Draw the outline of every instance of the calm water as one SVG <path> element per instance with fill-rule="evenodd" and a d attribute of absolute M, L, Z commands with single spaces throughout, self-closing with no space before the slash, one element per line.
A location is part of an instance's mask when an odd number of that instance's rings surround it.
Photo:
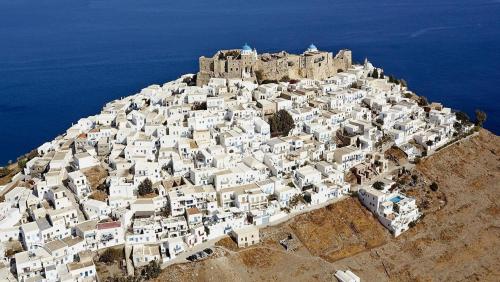
<path fill-rule="evenodd" d="M 0 165 L 53 138 L 82 117 L 97 113 L 106 101 L 132 94 L 151 83 L 161 83 L 197 69 L 197 58 L 201 55 L 211 55 L 218 49 L 239 47 L 247 42 L 259 51 L 275 51 L 283 49 L 292 52 L 301 52 L 312 42 L 321 49 L 335 51 L 340 48 L 352 48 L 356 61 L 362 61 L 366 57 L 389 73 L 406 79 L 413 90 L 433 100 L 467 112 L 472 116 L 475 108 L 484 109 L 489 116 L 485 126 L 499 135 L 500 129 L 498 86 L 500 82 L 500 1 L 467 0 L 399 1 L 373 0 L 352 1 L 313 0 L 303 1 L 263 1 L 197 0 L 169 1 L 165 0 L 39 1 L 0 0 Z"/>

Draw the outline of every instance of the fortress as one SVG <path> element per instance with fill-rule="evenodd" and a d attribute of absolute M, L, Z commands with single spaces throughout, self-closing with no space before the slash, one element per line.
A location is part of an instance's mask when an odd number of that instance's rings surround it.
<path fill-rule="evenodd" d="M 278 81 L 284 81 L 292 79 L 301 79 L 305 78 L 316 79 L 324 79 L 333 75 L 341 71 L 347 70 L 352 64 L 352 54 L 350 50 L 340 50 L 334 57 L 332 52 L 319 51 L 312 43 L 303 54 L 298 55 L 285 52 L 257 54 L 256 50 L 245 44 L 242 49 L 222 50 L 217 52 L 213 57 L 209 58 L 203 56 L 199 58 L 199 71 L 197 74 L 197 86 L 205 85 L 209 82 L 210 78 L 237 78 L 260 83 L 267 80 Z"/>

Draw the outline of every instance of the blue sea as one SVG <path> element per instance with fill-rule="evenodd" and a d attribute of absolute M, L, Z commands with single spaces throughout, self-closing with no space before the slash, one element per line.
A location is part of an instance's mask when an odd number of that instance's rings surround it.
<path fill-rule="evenodd" d="M 97 113 L 107 101 L 135 93 L 149 84 L 167 82 L 185 73 L 196 72 L 199 55 L 211 55 L 218 49 L 237 48 L 247 43 L 261 52 L 285 50 L 291 52 L 301 52 L 312 42 L 320 49 L 334 51 L 343 48 L 352 49 L 356 61 L 363 61 L 366 56 L 373 64 L 384 68 L 385 72 L 407 80 L 411 89 L 429 99 L 466 112 L 473 118 L 476 107 L 489 114 L 485 126 L 496 134 L 500 133 L 499 97 L 500 73 L 500 0 L 401 0 L 397 1 L 377 0 L 344 1 L 340 0 L 275 1 L 271 0 L 216 0 L 208 1 L 130 0 L 66 1 L 46 0 L 42 1 L 0 0 L 0 164 L 12 160 L 60 134 L 80 118 Z"/>

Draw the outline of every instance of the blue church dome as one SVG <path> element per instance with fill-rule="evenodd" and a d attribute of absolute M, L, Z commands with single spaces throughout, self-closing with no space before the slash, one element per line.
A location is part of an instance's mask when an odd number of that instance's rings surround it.
<path fill-rule="evenodd" d="M 307 50 L 310 51 L 317 51 L 318 50 L 316 46 L 314 44 L 310 44 L 310 45 Z"/>
<path fill-rule="evenodd" d="M 245 44 L 242 48 L 243 51 L 252 51 L 251 47 L 246 43 Z"/>

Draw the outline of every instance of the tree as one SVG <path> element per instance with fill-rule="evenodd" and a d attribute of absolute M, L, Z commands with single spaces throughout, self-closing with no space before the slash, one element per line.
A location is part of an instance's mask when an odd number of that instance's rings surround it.
<path fill-rule="evenodd" d="M 424 96 L 420 96 L 418 101 L 418 105 L 422 107 L 425 106 L 427 106 L 429 104 L 427 98 Z"/>
<path fill-rule="evenodd" d="M 155 190 L 153 190 L 151 179 L 150 181 L 147 177 L 141 184 L 139 184 L 138 188 L 138 192 L 140 196 L 143 196 L 151 193 Z"/>
<path fill-rule="evenodd" d="M 461 122 L 462 123 L 468 123 L 470 120 L 469 116 L 464 112 L 460 111 L 457 111 L 455 114 L 457 120 Z"/>
<path fill-rule="evenodd" d="M 19 160 L 17 164 L 18 164 L 19 169 L 24 169 L 26 166 L 28 160 L 25 158 L 23 158 Z"/>
<path fill-rule="evenodd" d="M 293 208 L 294 207 L 301 203 L 305 204 L 306 202 L 303 195 L 301 194 L 296 194 L 289 200 L 289 204 L 288 206 Z"/>
<path fill-rule="evenodd" d="M 476 125 L 482 127 L 487 118 L 487 116 L 485 112 L 478 109 L 477 108 L 475 112 L 476 120 Z"/>
<path fill-rule="evenodd" d="M 371 76 L 374 78 L 377 78 L 375 79 L 379 78 L 379 76 L 377 68 L 374 68 L 374 69 Z"/>
<path fill-rule="evenodd" d="M 263 79 L 263 72 L 261 70 L 257 70 L 254 72 L 257 80 L 258 84 L 262 84 L 261 83 Z"/>
<path fill-rule="evenodd" d="M 457 132 L 461 132 L 462 130 L 462 124 L 459 122 L 454 122 L 453 126 L 454 128 Z"/>
<path fill-rule="evenodd" d="M 165 217 L 169 217 L 171 214 L 169 209 L 167 208 L 162 208 L 161 211 L 161 215 Z"/>
<path fill-rule="evenodd" d="M 374 183 L 373 183 L 372 187 L 377 190 L 383 190 L 385 185 L 383 182 L 379 181 L 378 181 Z"/>
<path fill-rule="evenodd" d="M 438 186 L 436 182 L 432 182 L 431 186 L 430 184 L 430 189 L 435 192 L 436 191 L 438 190 Z"/>
<path fill-rule="evenodd" d="M 294 128 L 295 125 L 292 117 L 286 110 L 282 109 L 269 118 L 268 122 L 269 122 L 270 127 L 272 135 L 280 135 L 287 136 L 290 130 Z"/>
<path fill-rule="evenodd" d="M 379 76 L 380 79 L 384 79 L 385 77 L 384 73 L 382 71 Z"/>
<path fill-rule="evenodd" d="M 197 76 L 196 74 L 191 77 L 188 77 L 190 76 L 184 78 L 183 81 L 185 83 L 189 86 L 195 86 L 196 84 Z"/>
<path fill-rule="evenodd" d="M 113 263 L 111 262 L 122 260 L 124 257 L 123 253 L 123 249 L 117 249 L 107 248 L 99 257 L 99 261 L 101 262 L 108 263 Z"/>
<path fill-rule="evenodd" d="M 109 263 L 114 262 L 114 259 L 112 253 L 111 251 L 110 253 L 110 249 L 107 249 L 104 253 L 99 256 L 99 260 L 100 262 Z"/>
<path fill-rule="evenodd" d="M 6 167 L 0 167 L 0 178 L 7 176 L 10 172 L 10 170 Z"/>
<path fill-rule="evenodd" d="M 411 176 L 413 183 L 417 183 L 416 182 L 418 179 L 418 175 L 414 174 Z"/>
<path fill-rule="evenodd" d="M 160 264 L 155 260 L 153 260 L 146 266 L 142 269 L 141 274 L 146 280 L 148 280 L 156 278 L 160 275 L 161 271 Z"/>
<path fill-rule="evenodd" d="M 397 184 L 401 186 L 405 185 L 407 182 L 406 178 L 401 177 L 401 179 L 400 177 L 397 181 Z"/>

